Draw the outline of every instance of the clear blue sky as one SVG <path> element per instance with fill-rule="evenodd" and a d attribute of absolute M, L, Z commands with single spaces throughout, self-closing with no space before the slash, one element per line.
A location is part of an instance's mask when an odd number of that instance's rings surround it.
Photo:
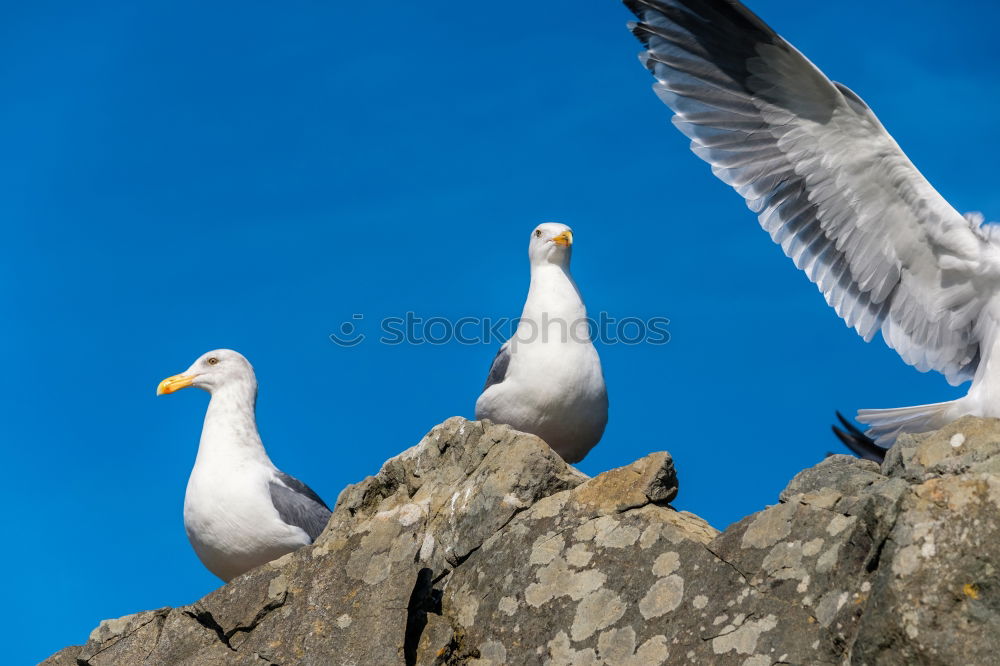
<path fill-rule="evenodd" d="M 344 485 L 360 480 L 450 415 L 470 416 L 496 346 L 334 346 L 327 336 L 355 312 L 367 323 L 411 310 L 423 316 L 517 316 L 527 288 L 527 233 L 541 220 L 565 221 L 577 231 L 573 269 L 592 313 L 671 318 L 668 345 L 601 348 L 612 405 L 605 439 L 579 467 L 592 475 L 664 448 L 675 456 L 682 484 L 677 507 L 696 512 L 720 528 L 772 502 L 793 474 L 838 448 L 828 430 L 834 411 L 926 403 L 959 395 L 938 376 L 918 374 L 877 341 L 867 346 L 838 320 L 814 288 L 771 243 L 741 200 L 689 152 L 637 61 L 638 45 L 624 28 L 630 15 L 615 1 L 330 3 L 52 2 L 0 3 L 0 188 L 0 296 L 4 366 L 0 397 L 8 534 L 5 539 L 7 663 L 32 663 L 66 644 L 82 642 L 99 619 L 193 601 L 220 585 L 197 561 L 182 530 L 182 500 L 208 396 L 195 390 L 156 399 L 155 385 L 213 347 L 233 347 L 252 359 L 261 385 L 258 416 L 265 443 L 277 465 L 311 484 L 331 505 Z M 1000 218 L 994 159 L 1000 140 L 995 4 L 953 1 L 801 3 L 759 0 L 750 5 L 829 74 L 864 96 L 918 166 L 956 207 Z"/>

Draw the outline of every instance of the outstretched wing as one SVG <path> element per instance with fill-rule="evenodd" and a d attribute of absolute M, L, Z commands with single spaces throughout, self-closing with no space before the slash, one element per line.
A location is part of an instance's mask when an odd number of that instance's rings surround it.
<path fill-rule="evenodd" d="M 297 526 L 307 533 L 313 541 L 321 534 L 329 519 L 331 512 L 319 496 L 305 484 L 297 479 L 280 471 L 276 471 L 276 478 L 269 483 L 269 489 L 272 502 L 280 517 L 286 524 Z"/>
<path fill-rule="evenodd" d="M 661 100 L 674 111 L 673 123 L 692 140 L 691 149 L 710 165 L 716 176 L 738 190 L 772 238 L 820 290 L 839 316 L 868 342 L 880 329 L 887 344 L 918 369 L 941 371 L 953 385 L 971 379 L 979 362 L 979 338 L 976 323 L 987 297 L 996 290 L 1000 268 L 997 247 L 989 240 L 989 231 L 964 218 L 941 197 L 911 163 L 865 103 L 846 87 L 836 84 L 739 2 L 732 0 L 624 0 L 641 21 L 629 27 L 648 49 L 641 58 L 659 82 L 654 87 Z"/>
<path fill-rule="evenodd" d="M 496 355 L 491 366 L 483 391 L 494 385 L 504 381 L 509 366 L 510 358 L 510 350 L 509 352 L 510 341 L 508 340 L 501 346 Z"/>

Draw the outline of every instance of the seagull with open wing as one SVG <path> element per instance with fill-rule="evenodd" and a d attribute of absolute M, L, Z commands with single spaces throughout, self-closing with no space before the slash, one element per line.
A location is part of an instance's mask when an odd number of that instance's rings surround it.
<path fill-rule="evenodd" d="M 742 4 L 734 0 L 624 0 L 639 21 L 629 26 L 647 49 L 640 58 L 656 79 L 655 92 L 674 113 L 673 124 L 691 140 L 691 149 L 712 167 L 713 174 L 739 192 L 771 237 L 819 289 L 838 315 L 868 342 L 879 332 L 904 361 L 922 371 L 937 370 L 953 385 L 972 380 L 967 395 L 952 401 L 910 407 L 859 410 L 857 420 L 868 426 L 867 432 L 834 430 L 858 455 L 878 459 L 901 433 L 931 431 L 963 415 L 1000 418 L 1000 241 L 993 225 L 983 225 L 981 216 L 959 214 L 920 174 L 863 100 L 846 86 L 830 81 L 818 68 Z"/>

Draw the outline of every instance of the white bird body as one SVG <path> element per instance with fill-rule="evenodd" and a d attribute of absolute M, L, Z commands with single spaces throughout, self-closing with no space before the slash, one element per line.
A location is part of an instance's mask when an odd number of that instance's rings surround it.
<path fill-rule="evenodd" d="M 198 556 L 208 569 L 225 580 L 310 543 L 311 539 L 301 528 L 282 522 L 270 498 L 268 484 L 274 480 L 276 469 L 268 457 L 260 440 L 253 415 L 254 388 L 244 383 L 235 383 L 213 392 L 206 415 L 196 460 L 188 481 L 184 505 L 184 525 L 189 539 Z"/>
<path fill-rule="evenodd" d="M 206 368 L 206 359 L 217 359 L 216 365 L 229 364 L 227 375 L 206 388 L 211 392 L 195 463 L 188 481 L 184 505 L 184 526 L 193 548 L 205 567 L 227 582 L 240 574 L 313 542 L 330 514 L 324 503 L 305 486 L 276 468 L 265 451 L 256 426 L 255 409 L 257 386 L 252 369 L 243 357 L 230 350 L 216 350 L 205 355 L 183 374 L 164 380 L 164 393 L 172 392 L 180 384 L 199 386 L 199 368 Z"/>
<path fill-rule="evenodd" d="M 586 310 L 578 289 L 569 271 L 569 251 L 555 250 L 555 259 L 546 251 L 532 252 L 530 286 L 518 327 L 513 337 L 501 347 L 486 386 L 476 403 L 476 417 L 510 425 L 516 429 L 538 435 L 568 462 L 578 462 L 601 439 L 607 420 L 608 399 L 599 356 L 591 341 Z M 533 237 L 539 245 L 562 233 L 572 233 L 563 225 L 550 224 L 540 226 L 546 236 Z M 494 376 L 498 363 L 504 364 L 502 376 Z"/>
<path fill-rule="evenodd" d="M 647 48 L 640 58 L 658 81 L 654 87 L 661 100 L 674 111 L 673 124 L 691 139 L 691 150 L 712 166 L 713 173 L 743 196 L 765 230 L 817 287 L 839 316 L 868 342 L 880 331 L 886 343 L 920 371 L 937 370 L 953 385 L 972 380 L 968 395 L 953 401 L 897 409 L 859 410 L 858 420 L 871 426 L 867 433 L 879 447 L 889 447 L 900 433 L 930 431 L 964 415 L 1000 417 L 1000 244 L 995 225 L 983 225 L 982 215 L 959 215 L 917 170 L 862 99 L 844 85 L 830 81 L 818 68 L 739 2 L 732 0 L 623 0 L 641 21 L 630 27 Z"/>
<path fill-rule="evenodd" d="M 894 409 L 858 410 L 858 420 L 864 423 L 872 422 L 876 443 L 890 446 L 900 432 L 924 432 L 941 428 L 957 419 L 968 415 L 986 418 L 1000 418 L 1000 327 L 996 326 L 1000 319 L 1000 294 L 992 298 L 984 308 L 977 326 L 983 343 L 982 356 L 966 395 L 952 401 Z"/>

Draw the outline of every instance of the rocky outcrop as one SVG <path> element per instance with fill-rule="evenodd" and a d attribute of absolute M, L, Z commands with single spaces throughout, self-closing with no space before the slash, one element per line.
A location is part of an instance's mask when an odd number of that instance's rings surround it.
<path fill-rule="evenodd" d="M 387 462 L 378 474 L 342 491 L 327 529 L 314 545 L 245 574 L 189 607 L 157 609 L 101 623 L 84 646 L 63 649 L 45 664 L 553 664 L 741 664 L 996 664 L 1000 623 L 1000 522 L 1000 421 L 965 418 L 934 434 L 902 438 L 882 465 L 837 454 L 795 477 L 775 504 L 719 533 L 695 515 L 670 508 L 678 484 L 669 454 L 656 452 L 626 467 L 590 479 L 568 466 L 537 438 L 500 426 L 454 418 L 435 428 L 418 445 Z"/>

